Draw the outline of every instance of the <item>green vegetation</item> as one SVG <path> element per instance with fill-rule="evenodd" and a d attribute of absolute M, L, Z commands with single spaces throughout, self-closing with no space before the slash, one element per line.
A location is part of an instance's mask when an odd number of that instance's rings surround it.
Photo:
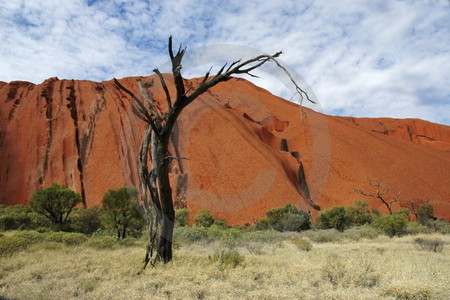
<path fill-rule="evenodd" d="M 188 211 L 186 208 L 181 208 L 183 209 L 179 209 L 175 210 L 175 226 L 187 226 L 189 218 Z"/>
<path fill-rule="evenodd" d="M 202 209 L 196 214 L 196 215 L 194 219 L 195 222 L 198 226 L 209 227 L 214 224 L 215 220 L 214 218 L 208 210 Z"/>
<path fill-rule="evenodd" d="M 116 190 L 109 190 L 105 195 L 102 201 L 101 218 L 105 228 L 111 232 L 116 234 L 118 239 L 124 239 L 129 235 L 139 237 L 144 226 L 143 214 L 137 200 L 137 196 L 140 192 L 135 188 L 123 187 Z"/>
<path fill-rule="evenodd" d="M 351 219 L 346 208 L 339 206 L 340 207 L 335 207 L 331 209 L 321 212 L 318 217 L 318 223 L 321 228 L 326 229 L 330 228 L 334 228 L 340 231 L 343 231 L 351 225 Z"/>
<path fill-rule="evenodd" d="M 401 235 L 405 233 L 408 221 L 404 214 L 391 214 L 393 215 L 388 215 L 381 217 L 374 222 L 374 227 L 378 228 L 388 235 L 391 236 L 397 236 Z"/>
<path fill-rule="evenodd" d="M 69 218 L 70 230 L 73 231 L 82 233 L 90 235 L 100 229 L 102 225 L 100 215 L 100 209 L 96 207 L 92 208 L 74 208 L 73 212 Z"/>
<path fill-rule="evenodd" d="M 434 209 L 432 205 L 430 204 L 423 204 L 417 211 L 417 222 L 422 225 L 426 226 L 430 226 L 431 223 L 436 219 L 434 215 Z"/>
<path fill-rule="evenodd" d="M 257 228 L 262 230 L 271 229 L 278 231 L 297 231 L 306 230 L 310 228 L 311 224 L 310 216 L 308 212 L 301 210 L 297 209 L 293 204 L 287 204 L 286 206 L 272 209 L 266 213 L 268 219 L 262 219 L 257 222 Z"/>
<path fill-rule="evenodd" d="M 53 224 L 55 228 L 64 229 L 66 224 L 66 222 L 74 207 L 81 202 L 81 196 L 65 186 L 54 183 L 54 184 L 47 188 L 36 191 L 30 202 L 30 206 L 35 212 L 44 216 Z"/>

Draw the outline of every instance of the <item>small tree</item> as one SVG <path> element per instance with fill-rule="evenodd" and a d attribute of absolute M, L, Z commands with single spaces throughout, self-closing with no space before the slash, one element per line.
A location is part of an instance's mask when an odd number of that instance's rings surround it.
<path fill-rule="evenodd" d="M 30 203 L 31 208 L 36 212 L 43 215 L 52 222 L 53 225 L 57 225 L 62 228 L 65 224 L 74 207 L 81 202 L 81 196 L 77 193 L 69 189 L 65 186 L 54 183 L 54 184 L 47 188 L 36 191 L 31 200 Z"/>
<path fill-rule="evenodd" d="M 208 210 L 202 209 L 196 214 L 195 219 L 194 218 L 196 224 L 200 226 L 206 227 L 210 227 L 213 223 L 214 225 L 215 220 L 214 218 Z"/>
<path fill-rule="evenodd" d="M 127 187 L 123 187 L 116 190 L 109 190 L 105 195 L 102 201 L 102 222 L 106 228 L 116 232 L 118 240 L 126 238 L 129 231 L 134 231 L 140 233 L 144 225 L 141 215 L 140 208 L 137 199 L 139 192 L 136 188 Z"/>
<path fill-rule="evenodd" d="M 347 228 L 351 226 L 352 220 L 346 208 L 341 206 L 338 206 L 324 211 L 320 213 L 317 219 L 320 227 L 326 229 L 330 228 L 334 228 L 340 231 L 344 231 Z"/>

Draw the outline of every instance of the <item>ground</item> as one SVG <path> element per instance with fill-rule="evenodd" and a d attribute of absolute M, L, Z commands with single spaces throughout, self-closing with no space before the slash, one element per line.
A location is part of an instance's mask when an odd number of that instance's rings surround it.
<path fill-rule="evenodd" d="M 95 249 L 85 245 L 71 246 L 55 243 L 45 243 L 33 245 L 27 250 L 10 256 L 0 258 L 0 296 L 17 299 L 256 299 L 450 299 L 450 236 L 434 235 L 446 243 L 442 252 L 423 251 L 414 243 L 415 235 L 392 239 L 382 235 L 372 240 L 364 239 L 357 241 L 344 240 L 330 243 L 312 243 L 312 249 L 308 251 L 289 237 L 280 242 L 246 243 L 231 250 L 219 242 L 200 242 L 180 245 L 175 251 L 175 257 L 172 263 L 150 267 L 141 275 L 137 275 L 142 263 L 144 252 L 142 245 L 124 247 L 116 246 L 111 249 Z M 220 259 L 221 254 L 231 253 L 231 260 Z"/>

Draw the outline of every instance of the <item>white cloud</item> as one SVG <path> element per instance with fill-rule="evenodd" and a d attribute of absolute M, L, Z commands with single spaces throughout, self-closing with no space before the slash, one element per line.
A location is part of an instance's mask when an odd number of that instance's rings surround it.
<path fill-rule="evenodd" d="M 188 46 L 188 50 L 211 44 L 231 44 L 247 46 L 266 52 L 285 51 L 282 60 L 306 80 L 327 113 L 358 116 L 418 117 L 450 125 L 450 77 L 450 4 L 444 0 L 397 0 L 389 1 L 351 0 L 333 1 L 323 0 L 237 1 L 192 1 L 96 0 L 28 1 L 2 1 L 0 5 L 0 81 L 26 80 L 38 83 L 50 77 L 102 80 L 118 77 L 150 74 L 152 69 L 167 61 L 166 44 L 168 35 L 173 35 L 176 44 L 182 42 Z M 261 71 L 262 79 L 254 81 L 272 92 L 290 98 L 290 92 L 271 76 Z M 193 75 L 201 75 L 209 68 L 206 64 L 204 69 Z"/>

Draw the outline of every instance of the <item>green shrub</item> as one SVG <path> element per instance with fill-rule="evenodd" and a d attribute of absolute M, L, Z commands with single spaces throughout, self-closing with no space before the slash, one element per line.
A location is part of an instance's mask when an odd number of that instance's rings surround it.
<path fill-rule="evenodd" d="M 378 215 L 374 212 L 369 210 L 368 206 L 368 202 L 364 200 L 355 200 L 354 205 L 346 208 L 349 219 L 350 225 L 353 226 L 358 226 L 367 224 L 371 224 Z"/>
<path fill-rule="evenodd" d="M 206 227 L 210 227 L 214 222 L 215 220 L 214 218 L 208 210 L 202 209 L 196 214 L 196 215 L 194 219 L 196 224 L 200 226 Z"/>
<path fill-rule="evenodd" d="M 236 228 L 231 228 L 229 229 L 222 229 L 222 232 L 220 237 L 220 241 L 229 247 L 233 247 L 237 246 L 240 242 L 241 238 L 243 235 L 242 231 Z"/>
<path fill-rule="evenodd" d="M 333 229 L 310 230 L 299 233 L 301 237 L 305 237 L 316 243 L 335 242 L 342 240 L 342 236 L 339 231 L 333 228 Z"/>
<path fill-rule="evenodd" d="M 174 230 L 174 235 L 173 233 L 174 240 L 182 242 L 189 244 L 200 241 L 207 241 L 209 240 L 207 228 L 200 226 L 195 226 L 189 227 L 185 226 L 187 227 L 176 227 Z"/>
<path fill-rule="evenodd" d="M 235 268 L 243 263 L 245 259 L 238 251 L 233 249 L 234 250 L 225 250 L 215 254 L 210 259 L 214 262 L 218 262 L 221 267 L 224 268 L 230 267 Z"/>
<path fill-rule="evenodd" d="M 307 252 L 312 250 L 313 246 L 311 242 L 305 239 L 293 238 L 291 240 L 292 244 L 294 244 L 297 248 L 298 249 L 302 251 L 306 251 Z"/>
<path fill-rule="evenodd" d="M 120 245 L 128 247 L 129 246 L 135 246 L 144 244 L 140 241 L 140 239 L 129 237 L 128 238 L 122 239 L 118 241 Z"/>
<path fill-rule="evenodd" d="M 0 257 L 3 256 L 7 256 L 12 255 L 20 251 L 26 250 L 29 244 L 27 240 L 20 238 L 19 238 L 12 236 L 2 236 L 4 237 L 0 237 Z"/>
<path fill-rule="evenodd" d="M 189 216 L 188 209 L 184 208 L 180 209 L 175 210 L 175 226 L 187 226 L 189 218 L 187 217 Z"/>
<path fill-rule="evenodd" d="M 328 210 L 322 211 L 319 215 L 317 219 L 319 226 L 323 229 L 327 229 L 334 228 L 340 231 L 344 231 L 347 228 L 351 226 L 352 220 L 346 208 L 341 206 L 337 206 L 332 208 Z"/>
<path fill-rule="evenodd" d="M 430 204 L 423 204 L 417 211 L 417 222 L 422 225 L 427 226 L 434 220 L 436 219 L 434 216 L 434 209 L 432 205 Z"/>
<path fill-rule="evenodd" d="M 364 238 L 367 239 L 374 239 L 383 233 L 380 230 L 369 225 L 362 225 L 364 226 L 353 227 L 346 230 L 342 233 L 342 237 L 345 238 L 356 241 Z"/>
<path fill-rule="evenodd" d="M 92 237 L 86 241 L 85 245 L 96 249 L 108 249 L 112 248 L 116 245 L 117 239 L 110 236 L 94 236 L 96 237 Z"/>
<path fill-rule="evenodd" d="M 229 226 L 226 220 L 222 219 L 216 219 L 213 224 L 213 226 L 218 226 L 218 227 L 226 229 L 230 227 Z"/>
<path fill-rule="evenodd" d="M 73 246 L 82 244 L 87 241 L 87 237 L 85 235 L 81 233 L 59 232 L 45 232 L 44 235 L 45 240 L 49 242 L 54 242 L 63 243 L 67 245 Z"/>
<path fill-rule="evenodd" d="M 21 231 L 16 233 L 13 235 L 0 237 L 0 256 L 8 256 L 27 249 L 31 245 L 42 242 L 44 240 L 42 234 L 34 231 Z"/>
<path fill-rule="evenodd" d="M 4 231 L 17 229 L 16 221 L 15 220 L 12 216 L 7 215 L 3 215 L 1 216 L 0 217 L 0 231 Z"/>
<path fill-rule="evenodd" d="M 256 225 L 256 229 L 259 230 L 268 230 L 270 227 L 269 220 L 266 218 L 261 219 L 257 220 Z"/>
<path fill-rule="evenodd" d="M 23 229 L 32 229 L 32 224 L 30 215 L 32 211 L 29 207 L 20 204 L 20 205 L 7 206 L 3 206 L 0 210 L 0 231 L 15 230 L 20 228 Z"/>
<path fill-rule="evenodd" d="M 270 243 L 273 244 L 283 241 L 284 237 L 278 232 L 272 230 L 269 230 L 265 231 L 254 231 L 246 232 L 242 235 L 241 239 L 244 243 L 245 242 Z"/>
<path fill-rule="evenodd" d="M 261 220 L 257 224 L 258 229 L 273 229 L 279 231 L 298 231 L 305 230 L 309 229 L 311 225 L 310 216 L 308 212 L 301 210 L 297 209 L 293 204 L 288 204 L 283 207 L 274 208 L 266 213 L 267 217 L 267 221 Z"/>
<path fill-rule="evenodd" d="M 408 222 L 408 223 L 405 229 L 405 232 L 409 234 L 413 234 L 430 233 L 433 231 L 432 229 L 417 222 Z"/>
<path fill-rule="evenodd" d="M 407 217 L 402 213 L 397 214 L 393 213 L 395 214 L 384 216 L 378 219 L 373 223 L 374 227 L 378 228 L 388 235 L 391 236 L 398 236 L 404 234 L 406 230 L 406 227 L 408 223 Z"/>
<path fill-rule="evenodd" d="M 69 218 L 70 227 L 71 231 L 87 234 L 92 234 L 101 227 L 101 222 L 99 209 L 94 207 L 95 208 L 74 208 L 73 212 Z"/>
<path fill-rule="evenodd" d="M 27 230 L 23 231 L 19 231 L 14 234 L 14 237 L 23 239 L 27 240 L 28 244 L 33 244 L 38 243 L 44 241 L 44 237 L 41 233 L 34 231 L 30 231 Z"/>

